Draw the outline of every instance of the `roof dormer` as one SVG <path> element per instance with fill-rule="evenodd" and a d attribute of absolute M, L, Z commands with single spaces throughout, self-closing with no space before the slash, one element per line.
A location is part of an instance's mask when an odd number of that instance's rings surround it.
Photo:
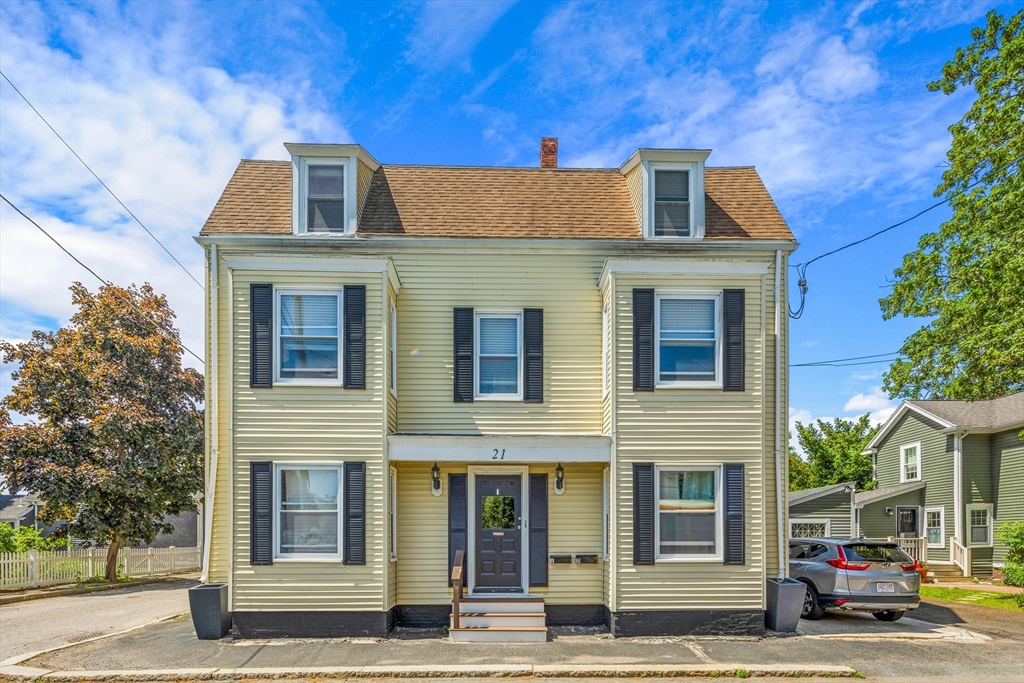
<path fill-rule="evenodd" d="M 704 178 L 704 166 L 710 150 L 638 149 L 619 169 L 625 177 L 644 239 L 702 239 L 705 233 Z"/>
<path fill-rule="evenodd" d="M 284 143 L 292 158 L 292 234 L 341 235 L 355 235 L 358 225 L 358 220 L 373 173 L 381 165 L 359 145 L 311 144 Z"/>

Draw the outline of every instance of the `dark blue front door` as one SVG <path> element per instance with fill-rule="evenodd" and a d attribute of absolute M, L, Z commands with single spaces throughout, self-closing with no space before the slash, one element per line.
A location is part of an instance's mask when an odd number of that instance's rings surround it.
<path fill-rule="evenodd" d="M 522 539 L 521 477 L 517 474 L 507 475 L 477 475 L 475 517 L 476 550 L 475 589 L 479 591 L 508 592 L 522 592 L 521 564 Z"/>

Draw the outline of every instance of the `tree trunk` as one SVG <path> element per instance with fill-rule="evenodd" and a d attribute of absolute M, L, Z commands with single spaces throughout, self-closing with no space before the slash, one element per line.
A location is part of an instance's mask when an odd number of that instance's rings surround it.
<path fill-rule="evenodd" d="M 107 553 L 105 574 L 105 578 L 108 582 L 115 583 L 118 581 L 117 572 L 118 556 L 121 545 L 121 538 L 112 538 Z"/>

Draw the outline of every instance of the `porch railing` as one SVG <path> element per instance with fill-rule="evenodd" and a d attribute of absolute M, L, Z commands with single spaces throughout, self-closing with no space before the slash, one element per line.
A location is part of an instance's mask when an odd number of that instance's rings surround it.
<path fill-rule="evenodd" d="M 453 589 L 453 597 L 452 628 L 456 629 L 460 629 L 460 602 L 464 585 L 465 554 L 463 550 L 456 550 L 451 577 Z"/>
<path fill-rule="evenodd" d="M 890 536 L 886 538 L 873 538 L 864 540 L 895 543 L 909 555 L 919 562 L 927 562 L 927 538 L 899 538 Z"/>
<path fill-rule="evenodd" d="M 972 574 L 971 548 L 961 545 L 955 538 L 951 538 L 951 555 L 953 563 L 957 565 L 962 571 L 964 577 L 970 577 Z"/>

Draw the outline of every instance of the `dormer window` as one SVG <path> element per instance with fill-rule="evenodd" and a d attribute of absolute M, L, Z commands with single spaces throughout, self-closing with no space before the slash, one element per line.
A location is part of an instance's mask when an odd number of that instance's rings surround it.
<path fill-rule="evenodd" d="M 344 233 L 346 229 L 345 194 L 345 168 L 341 165 L 309 165 L 307 175 L 307 193 L 306 232 L 315 233 Z"/>
<path fill-rule="evenodd" d="M 685 170 L 654 169 L 654 235 L 658 237 L 690 237 L 690 171 Z"/>

